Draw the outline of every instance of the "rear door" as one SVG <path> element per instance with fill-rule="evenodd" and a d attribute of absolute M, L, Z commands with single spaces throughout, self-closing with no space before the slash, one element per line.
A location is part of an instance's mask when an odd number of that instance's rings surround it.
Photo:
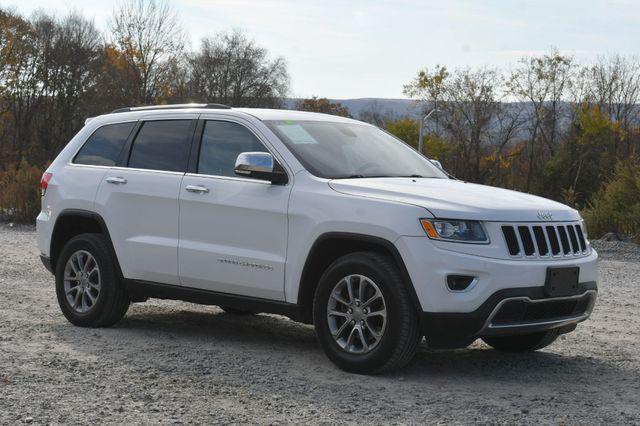
<path fill-rule="evenodd" d="M 178 198 L 181 181 L 185 173 L 191 141 L 196 121 L 196 115 L 187 116 L 181 115 L 179 119 L 155 118 L 139 122 L 118 166 L 112 168 L 105 174 L 96 198 L 96 208 L 107 224 L 123 274 L 126 278 L 170 284 L 179 284 L 177 257 L 179 213 Z"/>
<path fill-rule="evenodd" d="M 180 223 L 179 268 L 182 285 L 226 293 L 278 300 L 284 300 L 284 270 L 286 255 L 287 229 L 287 209 L 291 185 L 273 185 L 268 182 L 238 176 L 233 172 L 237 156 L 242 152 L 275 152 L 266 146 L 264 140 L 251 124 L 238 118 L 221 118 L 201 119 L 196 132 L 196 141 L 192 155 L 193 170 L 185 175 L 180 191 Z"/>

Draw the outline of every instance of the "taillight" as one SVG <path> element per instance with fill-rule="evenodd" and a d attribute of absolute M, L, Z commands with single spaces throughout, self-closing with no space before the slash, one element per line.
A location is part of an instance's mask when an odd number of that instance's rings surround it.
<path fill-rule="evenodd" d="M 53 174 L 48 172 L 46 172 L 42 175 L 41 182 L 41 195 L 44 196 L 49 183 L 52 178 Z"/>

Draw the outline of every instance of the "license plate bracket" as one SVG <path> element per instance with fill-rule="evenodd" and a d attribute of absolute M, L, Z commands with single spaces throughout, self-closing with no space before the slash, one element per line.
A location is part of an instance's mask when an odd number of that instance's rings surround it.
<path fill-rule="evenodd" d="M 545 285 L 545 292 L 548 297 L 554 297 L 571 296 L 579 294 L 578 282 L 579 278 L 579 267 L 549 267 L 547 270 Z"/>

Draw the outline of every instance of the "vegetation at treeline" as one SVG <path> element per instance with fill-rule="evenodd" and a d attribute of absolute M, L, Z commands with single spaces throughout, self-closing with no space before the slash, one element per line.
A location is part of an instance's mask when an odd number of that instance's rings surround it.
<path fill-rule="evenodd" d="M 60 18 L 40 12 L 26 18 L 13 10 L 0 8 L 0 213 L 18 221 L 32 221 L 39 208 L 39 178 L 44 168 L 84 123 L 85 119 L 122 106 L 166 103 L 211 102 L 238 106 L 282 108 L 289 92 L 289 77 L 285 58 L 274 58 L 242 31 L 221 32 L 201 40 L 195 49 L 190 49 L 180 19 L 168 3 L 145 0 L 126 0 L 115 9 L 104 34 L 97 30 L 94 23 L 75 13 Z M 509 73 L 491 67 L 452 69 L 440 66 L 419 71 L 413 81 L 405 82 L 404 94 L 415 99 L 425 113 L 436 107 L 437 111 L 425 123 L 425 152 L 460 179 L 530 192 L 567 203 L 584 212 L 592 236 L 614 231 L 640 241 L 640 106 L 640 63 L 634 58 L 610 56 L 585 65 L 552 49 L 544 56 L 522 58 Z M 375 106 L 354 117 L 377 125 L 417 148 L 419 123 L 414 117 L 400 117 Z M 297 102 L 297 109 L 349 116 L 348 108 L 327 99 L 315 97 Z"/>

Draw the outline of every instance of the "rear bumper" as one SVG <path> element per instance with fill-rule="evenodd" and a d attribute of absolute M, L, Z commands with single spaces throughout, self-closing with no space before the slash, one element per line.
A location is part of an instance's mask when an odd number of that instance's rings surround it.
<path fill-rule="evenodd" d="M 494 293 L 475 311 L 466 313 L 452 312 L 423 312 L 421 318 L 422 329 L 429 345 L 434 348 L 464 348 L 478 338 L 488 336 L 524 334 L 556 329 L 561 333 L 572 331 L 578 323 L 588 318 L 594 306 L 597 294 L 596 281 L 580 283 L 578 294 L 573 296 L 549 298 L 545 294 L 543 287 L 512 288 L 500 290 Z"/>

